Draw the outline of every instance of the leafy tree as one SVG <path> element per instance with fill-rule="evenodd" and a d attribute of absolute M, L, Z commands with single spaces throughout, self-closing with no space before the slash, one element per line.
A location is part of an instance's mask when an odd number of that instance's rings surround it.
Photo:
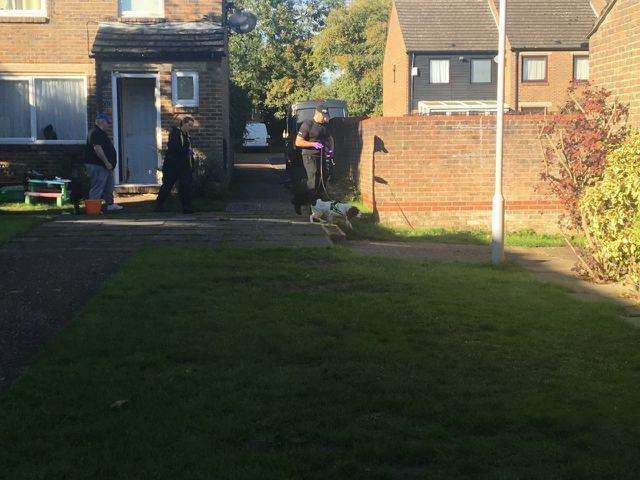
<path fill-rule="evenodd" d="M 379 115 L 382 111 L 382 65 L 386 41 L 388 16 L 390 8 L 390 0 L 354 0 L 348 4 L 332 10 L 327 17 L 326 26 L 314 40 L 314 57 L 318 70 L 327 70 L 337 73 L 336 78 L 324 85 L 316 87 L 315 93 L 321 96 L 334 97 L 346 100 L 351 113 L 357 115 Z"/>
<path fill-rule="evenodd" d="M 336 5 L 341 5 L 344 0 L 238 0 L 236 4 L 255 13 L 258 18 L 258 26 L 252 33 L 244 35 L 233 35 L 230 40 L 231 74 L 233 81 L 249 96 L 254 110 L 265 116 L 283 117 L 287 106 L 293 101 L 305 98 L 319 80 L 321 72 L 313 61 L 311 39 L 323 27 L 328 12 Z"/>
<path fill-rule="evenodd" d="M 234 148 L 240 147 L 243 141 L 246 125 L 250 118 L 252 107 L 251 100 L 245 90 L 238 86 L 235 82 L 230 81 L 230 111 L 229 115 L 230 119 L 230 129 L 231 141 Z"/>

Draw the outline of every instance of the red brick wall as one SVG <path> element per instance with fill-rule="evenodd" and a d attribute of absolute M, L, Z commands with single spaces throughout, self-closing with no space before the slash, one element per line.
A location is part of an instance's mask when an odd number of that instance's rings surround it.
<path fill-rule="evenodd" d="M 98 21 L 118 21 L 118 0 L 47 0 L 47 11 L 48 15 L 46 19 L 32 19 L 16 17 L 0 17 L 0 71 L 2 63 L 91 63 L 89 56 L 90 45 L 95 37 Z M 167 20 L 180 21 L 200 20 L 203 15 L 211 12 L 221 14 L 222 0 L 165 0 L 165 16 Z"/>
<path fill-rule="evenodd" d="M 77 74 L 86 76 L 88 80 L 88 116 L 90 125 L 98 109 L 109 110 L 111 102 L 111 71 L 103 73 L 98 87 L 96 80 L 96 68 L 94 60 L 88 56 L 99 21 L 118 21 L 118 0 L 47 0 L 47 19 L 0 17 L 0 75 L 59 74 Z M 162 123 L 165 142 L 171 123 L 171 114 L 185 111 L 195 116 L 202 128 L 194 134 L 194 139 L 206 155 L 219 165 L 223 155 L 223 140 L 228 145 L 228 61 L 224 59 L 220 61 L 189 63 L 175 62 L 176 67 L 200 71 L 200 109 L 175 109 L 171 104 L 170 73 L 172 65 L 164 65 L 162 77 Z M 81 160 L 81 148 L 77 146 L 8 145 L 0 143 L 0 164 L 22 164 L 49 174 L 60 174 L 60 167 L 66 158 Z M 165 19 L 172 21 L 185 21 L 198 20 L 208 13 L 221 14 L 222 0 L 165 0 Z M 124 65 L 124 70 L 131 69 L 138 71 L 162 71 L 141 63 L 134 65 Z M 5 169 L 0 168 L 0 184 L 13 182 L 17 178 L 8 176 Z M 231 165 L 232 159 L 228 146 L 227 160 Z M 96 96 L 98 88 L 102 91 Z"/>
<path fill-rule="evenodd" d="M 166 143 L 173 124 L 173 115 L 178 113 L 191 115 L 196 121 L 197 127 L 192 133 L 194 150 L 203 153 L 210 161 L 214 167 L 222 169 L 223 149 L 223 144 L 229 145 L 228 132 L 228 112 L 227 108 L 228 98 L 227 71 L 226 60 L 203 62 L 176 62 L 163 64 L 130 63 L 124 62 L 114 63 L 108 62 L 100 64 L 103 86 L 102 104 L 105 110 L 112 110 L 112 98 L 111 77 L 112 71 L 118 71 L 122 73 L 129 71 L 138 72 L 143 71 L 158 72 L 160 78 L 161 108 L 161 121 L 163 148 L 166 148 Z M 198 107 L 174 107 L 172 103 L 172 92 L 171 88 L 172 70 L 185 70 L 198 72 L 199 80 L 200 98 Z M 219 171 L 223 176 L 230 173 Z"/>
<path fill-rule="evenodd" d="M 337 121 L 334 125 L 340 162 L 348 169 L 360 188 L 364 202 L 378 213 L 382 222 L 407 227 L 407 219 L 414 226 L 460 228 L 469 229 L 490 227 L 492 198 L 494 185 L 495 139 L 495 119 L 490 117 L 432 117 L 403 117 Z M 537 135 L 541 116 L 508 116 L 506 120 L 504 170 L 504 194 L 506 202 L 506 228 L 511 231 L 530 228 L 543 232 L 556 230 L 557 203 L 539 180 L 543 152 Z M 374 182 L 374 177 L 386 183 Z"/>
<path fill-rule="evenodd" d="M 565 105 L 569 98 L 568 89 L 574 82 L 574 57 L 588 56 L 588 51 L 558 51 L 556 52 L 521 52 L 519 57 L 518 74 L 519 81 L 518 86 L 518 102 L 519 110 L 529 107 L 547 105 L 547 111 L 556 112 Z M 523 58 L 528 56 L 547 57 L 547 80 L 542 82 L 524 82 L 522 76 L 522 70 Z"/>
<path fill-rule="evenodd" d="M 619 100 L 630 105 L 630 120 L 635 126 L 640 127 L 640 4 L 637 0 L 618 0 L 597 31 L 590 39 L 591 68 L 590 73 L 592 83 L 612 91 Z"/>

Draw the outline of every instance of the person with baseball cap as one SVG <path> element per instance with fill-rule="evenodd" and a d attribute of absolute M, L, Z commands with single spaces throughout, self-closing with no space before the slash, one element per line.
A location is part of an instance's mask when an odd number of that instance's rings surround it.
<path fill-rule="evenodd" d="M 107 132 L 109 125 L 112 123 L 110 115 L 103 113 L 99 113 L 95 119 L 95 126 L 89 133 L 85 149 L 85 165 L 90 181 L 89 199 L 103 199 L 105 203 L 104 211 L 117 211 L 122 209 L 123 207 L 115 203 L 113 195 L 114 187 L 114 172 L 117 162 L 117 157 L 115 148 Z"/>
<path fill-rule="evenodd" d="M 328 130 L 329 114 L 327 109 L 323 106 L 318 106 L 314 113 L 313 119 L 303 121 L 301 125 L 295 141 L 295 146 L 302 149 L 302 157 L 304 169 L 306 172 L 306 183 L 297 182 L 300 185 L 294 185 L 294 197 L 292 201 L 294 205 L 296 213 L 301 214 L 301 206 L 313 204 L 318 196 L 318 187 L 319 173 L 322 166 L 322 155 L 334 149 L 334 142 Z"/>

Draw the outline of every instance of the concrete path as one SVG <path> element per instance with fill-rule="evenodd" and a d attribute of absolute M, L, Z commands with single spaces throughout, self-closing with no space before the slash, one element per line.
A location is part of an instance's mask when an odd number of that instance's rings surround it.
<path fill-rule="evenodd" d="M 13 382 L 40 346 L 75 315 L 108 277 L 116 271 L 121 262 L 144 246 L 199 244 L 214 247 L 269 247 L 274 246 L 327 247 L 332 244 L 321 227 L 304 221 L 303 217 L 295 216 L 287 194 L 280 183 L 280 162 L 269 163 L 264 156 L 246 156 L 239 168 L 233 195 L 226 212 L 189 215 L 140 213 L 136 214 L 121 213 L 96 217 L 62 215 L 54 221 L 43 224 L 29 233 L 0 248 L 0 264 L 2 268 L 0 285 L 0 393 Z"/>

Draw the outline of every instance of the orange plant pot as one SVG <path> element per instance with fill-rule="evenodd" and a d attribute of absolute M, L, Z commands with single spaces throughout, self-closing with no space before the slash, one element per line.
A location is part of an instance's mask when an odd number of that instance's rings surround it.
<path fill-rule="evenodd" d="M 99 215 L 101 212 L 102 203 L 102 199 L 97 199 L 91 200 L 87 199 L 86 201 L 85 199 L 85 210 L 87 215 Z"/>

